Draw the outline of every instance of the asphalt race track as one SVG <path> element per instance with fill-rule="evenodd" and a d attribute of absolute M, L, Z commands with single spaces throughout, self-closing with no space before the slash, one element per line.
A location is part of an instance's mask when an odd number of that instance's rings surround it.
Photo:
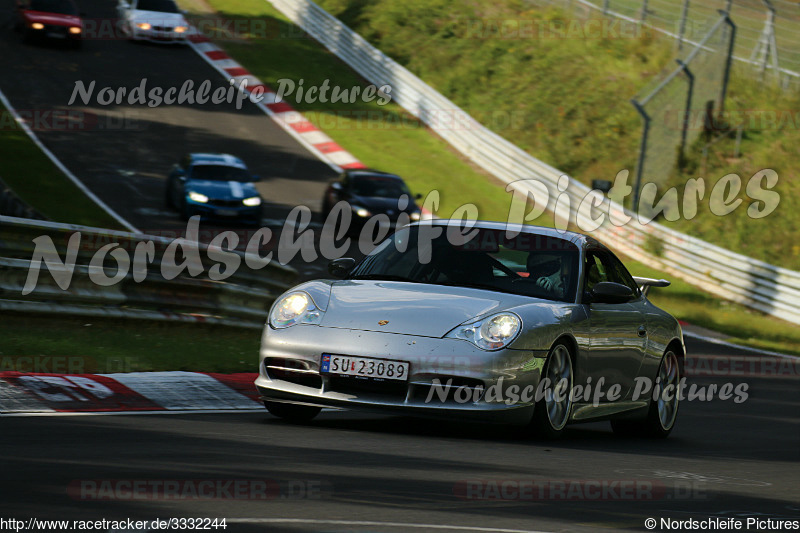
<path fill-rule="evenodd" d="M 355 531 L 388 532 L 435 531 L 434 524 L 450 531 L 592 531 L 601 529 L 643 531 L 645 518 L 689 519 L 749 517 L 800 519 L 800 487 L 797 483 L 800 442 L 800 381 L 795 373 L 782 371 L 760 377 L 694 378 L 691 383 L 749 383 L 749 399 L 738 405 L 731 401 L 683 402 L 676 428 L 666 441 L 617 438 L 606 422 L 572 427 L 561 441 L 545 442 L 526 437 L 513 427 L 459 424 L 331 410 L 306 425 L 291 425 L 265 413 L 172 415 L 11 417 L 3 419 L 2 455 L 4 459 L 1 506 L 3 516 L 78 520 L 127 518 L 145 520 L 178 517 L 227 517 L 230 531 Z M 196 488 L 201 481 L 213 481 L 223 487 L 214 499 L 198 501 L 188 491 L 177 497 L 134 500 L 127 491 L 102 493 L 103 481 L 118 489 L 136 480 L 152 483 L 180 482 Z M 572 490 L 542 498 L 480 491 L 467 498 L 463 486 L 468 481 L 538 482 L 537 487 L 562 482 L 578 483 Z M 756 356 L 703 342 L 689 340 L 689 351 L 697 356 Z M 603 498 L 588 489 L 592 482 L 607 483 Z M 615 489 L 633 484 L 638 492 Z M 73 490 L 88 482 L 88 491 Z"/>

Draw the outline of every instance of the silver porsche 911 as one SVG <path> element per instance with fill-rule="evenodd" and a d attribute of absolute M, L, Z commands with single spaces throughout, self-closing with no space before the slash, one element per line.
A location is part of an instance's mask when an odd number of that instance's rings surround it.
<path fill-rule="evenodd" d="M 263 332 L 257 388 L 269 412 L 285 419 L 310 420 L 324 407 L 381 409 L 407 414 L 526 424 L 543 436 L 557 437 L 569 423 L 609 419 L 615 432 L 667 437 L 676 422 L 679 399 L 678 389 L 685 350 L 678 321 L 646 299 L 649 286 L 668 286 L 668 281 L 632 277 L 614 253 L 589 236 L 540 227 L 440 220 L 416 223 L 400 229 L 359 262 L 346 258 L 333 261 L 328 268 L 333 279 L 307 281 L 276 299 Z"/>

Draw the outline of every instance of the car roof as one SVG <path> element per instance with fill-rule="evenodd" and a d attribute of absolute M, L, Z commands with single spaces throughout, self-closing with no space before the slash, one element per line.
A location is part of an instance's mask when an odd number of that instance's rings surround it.
<path fill-rule="evenodd" d="M 219 153 L 193 153 L 189 155 L 190 161 L 190 165 L 194 166 L 203 165 L 221 165 L 239 168 L 247 170 L 247 168 L 244 162 L 239 158 L 229 154 Z"/>
<path fill-rule="evenodd" d="M 603 244 L 590 236 L 575 232 L 569 231 L 563 231 L 553 228 L 524 224 L 512 224 L 504 222 L 488 221 L 469 221 L 472 227 L 479 229 L 487 229 L 503 231 L 517 231 L 521 233 L 527 233 L 562 239 L 572 243 L 581 248 L 588 246 L 594 246 L 602 248 L 606 248 Z M 408 224 L 411 226 L 430 225 L 437 226 L 463 226 L 465 221 L 458 219 L 431 219 Z"/>
<path fill-rule="evenodd" d="M 381 171 L 370 169 L 349 169 L 345 171 L 349 176 L 354 177 L 362 177 L 375 176 L 383 178 L 397 179 L 398 180 L 403 181 L 401 177 L 397 175 Z"/>

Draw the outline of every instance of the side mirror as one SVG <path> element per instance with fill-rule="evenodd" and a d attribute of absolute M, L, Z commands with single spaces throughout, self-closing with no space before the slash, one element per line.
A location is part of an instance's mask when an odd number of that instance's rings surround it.
<path fill-rule="evenodd" d="M 346 277 L 354 267 L 356 263 L 355 259 L 351 258 L 341 258 L 329 262 L 328 269 L 329 274 L 335 278 L 342 279 Z"/>
<path fill-rule="evenodd" d="M 591 303 L 608 303 L 612 304 L 619 303 L 624 303 L 630 301 L 634 296 L 633 290 L 628 286 L 613 282 L 597 282 L 591 292 Z"/>

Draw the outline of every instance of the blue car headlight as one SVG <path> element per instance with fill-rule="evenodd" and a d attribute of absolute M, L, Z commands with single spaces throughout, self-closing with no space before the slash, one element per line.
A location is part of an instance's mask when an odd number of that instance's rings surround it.
<path fill-rule="evenodd" d="M 209 199 L 206 195 L 192 191 L 188 193 L 188 198 L 193 201 L 199 203 L 206 203 L 210 200 Z"/>
<path fill-rule="evenodd" d="M 522 326 L 522 321 L 515 313 L 504 312 L 479 320 L 460 325 L 447 334 L 446 337 L 467 340 L 479 348 L 487 351 L 498 350 L 508 346 L 518 335 Z"/>

